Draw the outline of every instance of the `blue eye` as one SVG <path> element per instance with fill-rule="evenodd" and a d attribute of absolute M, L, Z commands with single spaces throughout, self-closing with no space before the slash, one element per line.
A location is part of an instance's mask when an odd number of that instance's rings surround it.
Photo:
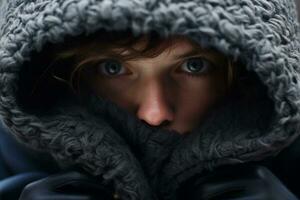
<path fill-rule="evenodd" d="M 211 63 L 202 58 L 191 58 L 184 62 L 182 66 L 185 71 L 188 71 L 189 75 L 200 75 L 205 74 L 210 71 L 212 66 Z"/>
<path fill-rule="evenodd" d="M 108 59 L 110 60 L 106 60 L 100 63 L 97 67 L 98 72 L 100 72 L 100 73 L 108 76 L 112 76 L 119 75 L 126 71 L 120 62 L 112 59 Z"/>

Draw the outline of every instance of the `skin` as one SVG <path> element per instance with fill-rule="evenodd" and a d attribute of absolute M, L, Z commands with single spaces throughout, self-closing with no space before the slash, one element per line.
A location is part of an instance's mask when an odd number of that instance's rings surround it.
<path fill-rule="evenodd" d="M 206 49 L 196 48 L 194 43 L 190 40 L 181 36 L 174 36 L 172 44 L 167 49 L 157 56 L 153 58 L 140 58 L 124 62 L 120 60 L 117 70 L 112 75 L 105 67 L 108 62 L 101 62 L 96 66 L 96 70 L 92 73 L 86 75 L 86 80 L 94 92 L 99 96 L 107 98 L 128 111 L 134 113 L 139 119 L 152 126 L 159 126 L 164 129 L 176 131 L 180 134 L 186 134 L 196 127 L 220 96 L 217 89 L 217 85 L 222 83 L 222 76 L 226 59 L 223 55 L 214 51 Z M 198 58 L 196 72 L 187 66 L 191 66 L 190 58 Z M 137 50 L 144 45 L 146 40 L 144 40 L 133 46 Z M 196 54 L 180 57 L 184 54 L 197 49 Z M 129 53 L 125 49 L 124 54 Z"/>

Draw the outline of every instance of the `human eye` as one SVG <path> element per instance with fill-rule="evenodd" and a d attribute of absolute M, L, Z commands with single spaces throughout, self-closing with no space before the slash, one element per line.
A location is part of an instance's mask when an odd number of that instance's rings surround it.
<path fill-rule="evenodd" d="M 200 57 L 192 57 L 194 58 L 189 58 L 182 63 L 180 67 L 181 67 L 181 71 L 182 69 L 187 75 L 192 76 L 200 76 L 208 74 L 210 71 L 214 69 L 214 65 L 211 62 L 204 58 Z"/>
<path fill-rule="evenodd" d="M 115 76 L 123 75 L 126 71 L 125 67 L 124 67 L 120 61 L 113 59 L 106 59 L 97 64 L 97 71 L 99 74 L 112 77 Z"/>

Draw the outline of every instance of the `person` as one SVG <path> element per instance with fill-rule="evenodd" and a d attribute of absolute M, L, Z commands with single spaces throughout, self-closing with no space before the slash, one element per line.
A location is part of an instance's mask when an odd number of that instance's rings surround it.
<path fill-rule="evenodd" d="M 59 200 L 76 199 L 141 199 L 145 200 L 216 199 L 286 199 L 291 200 L 298 199 L 298 140 L 300 123 L 299 90 L 300 31 L 295 2 L 274 0 L 242 1 L 177 1 L 173 0 L 155 1 L 98 1 L 84 0 L 27 2 L 3 0 L 0 4 L 0 112 L 4 126 L 0 138 L 1 165 L 0 198 L 5 199 L 55 199 Z"/>

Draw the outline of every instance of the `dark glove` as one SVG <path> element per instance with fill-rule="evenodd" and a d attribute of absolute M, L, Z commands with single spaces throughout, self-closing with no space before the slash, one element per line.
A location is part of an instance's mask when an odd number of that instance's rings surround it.
<path fill-rule="evenodd" d="M 287 189 L 274 174 L 266 168 L 261 166 L 245 165 L 239 166 L 228 166 L 217 169 L 213 172 L 207 175 L 192 178 L 181 188 L 179 193 L 180 199 L 201 200 L 297 200 L 298 198 Z"/>
<path fill-rule="evenodd" d="M 47 174 L 42 172 L 29 172 L 27 173 L 23 173 L 12 176 L 9 177 L 0 181 L 0 199 L 3 200 L 17 200 L 20 194 L 23 189 L 27 184 L 46 176 L 47 176 Z"/>
<path fill-rule="evenodd" d="M 22 192 L 19 200 L 95 200 L 113 200 L 113 189 L 107 185 L 102 184 L 100 181 L 95 178 L 76 171 L 71 171 L 52 175 L 47 177 L 31 183 L 26 186 Z"/>

